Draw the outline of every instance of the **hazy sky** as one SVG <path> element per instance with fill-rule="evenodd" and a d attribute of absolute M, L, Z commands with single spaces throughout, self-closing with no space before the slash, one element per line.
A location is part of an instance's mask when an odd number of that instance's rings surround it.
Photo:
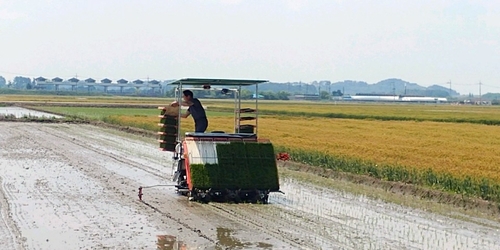
<path fill-rule="evenodd" d="M 436 84 L 448 87 L 447 82 L 451 80 L 453 88 L 464 94 L 469 92 L 478 93 L 481 80 L 483 93 L 500 91 L 500 0 L 469 1 L 457 0 L 375 0 L 371 1 L 341 0 L 184 0 L 173 1 L 158 0 L 0 0 L 0 75 L 10 78 L 15 75 L 70 78 L 77 74 L 80 78 L 91 77 L 97 79 L 107 77 L 115 80 L 122 78 L 130 80 L 150 78 L 161 80 L 185 77 L 258 78 L 279 82 L 326 80 L 333 81 L 356 80 L 374 83 L 387 78 L 399 78 L 425 86 Z"/>

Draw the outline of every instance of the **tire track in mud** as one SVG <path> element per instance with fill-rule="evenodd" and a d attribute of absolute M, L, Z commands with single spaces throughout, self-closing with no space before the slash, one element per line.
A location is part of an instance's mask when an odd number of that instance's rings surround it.
<path fill-rule="evenodd" d="M 107 152 L 88 144 L 83 141 L 71 140 L 67 137 L 65 135 L 61 135 L 56 133 L 52 130 L 44 129 L 43 131 L 53 136 L 65 141 L 72 143 L 88 150 L 96 153 L 110 158 L 116 161 L 137 169 L 139 169 L 149 174 L 160 178 L 165 179 L 166 176 L 162 175 L 158 173 L 159 170 L 155 168 L 147 166 L 141 163 L 128 159 L 128 158 L 116 155 L 113 153 Z M 171 178 L 171 174 L 165 173 L 168 174 Z M 64 154 L 62 156 L 67 158 Z M 59 131 L 54 131 L 57 132 Z"/>
<path fill-rule="evenodd" d="M 137 169 L 139 169 L 151 175 L 164 179 L 166 177 L 153 171 L 158 171 L 158 169 L 146 166 L 130 159 L 121 157 L 108 152 L 102 151 L 84 142 L 75 140 L 71 140 L 67 137 L 63 135 L 58 134 L 54 130 L 44 129 L 43 128 L 43 132 L 51 135 L 67 142 L 72 143 L 78 146 L 101 155 L 108 157 L 116 161 Z M 205 234 L 199 229 L 190 225 L 182 220 L 181 218 L 177 218 L 170 213 L 161 210 L 155 206 L 145 201 L 140 201 L 141 204 L 143 204 L 152 210 L 179 224 L 180 225 L 196 234 L 200 237 L 203 238 L 212 243 L 216 246 L 220 246 L 217 240 Z M 63 158 L 69 159 L 66 155 L 58 153 L 57 151 L 54 152 Z M 113 177 L 111 176 L 105 180 Z"/>
<path fill-rule="evenodd" d="M 262 231 L 286 241 L 297 248 L 308 249 L 335 249 L 339 248 L 356 250 L 355 243 L 348 238 L 342 238 L 343 242 L 337 238 L 340 230 L 344 230 L 347 228 L 339 228 L 335 226 L 327 225 L 322 220 L 321 222 L 312 218 L 306 213 L 301 213 L 297 211 L 287 210 L 281 209 L 275 206 L 276 204 L 271 203 L 265 206 L 249 204 L 237 204 L 239 205 L 220 203 L 210 203 L 209 205 L 213 211 L 225 216 L 228 216 L 241 223 Z"/>
<path fill-rule="evenodd" d="M 17 225 L 11 217 L 12 213 L 16 213 L 15 208 L 14 211 L 8 202 L 8 198 L 12 198 L 10 194 L 6 192 L 6 188 L 4 184 L 3 178 L 0 177 L 0 185 L 1 183 L 0 190 L 0 215 L 2 219 L 3 225 L 0 225 L 0 238 L 2 239 L 3 247 L 8 247 L 14 249 L 24 250 L 27 247 L 23 244 L 24 242 L 22 238 L 21 239 L 21 234 Z"/>
<path fill-rule="evenodd" d="M 15 249 L 27 249 L 26 242 L 26 238 L 22 236 L 21 231 L 17 222 L 13 218 L 13 216 L 17 216 L 25 220 L 25 218 L 20 211 L 18 204 L 10 204 L 9 201 L 14 199 L 13 193 L 19 192 L 13 184 L 8 182 L 1 177 L 0 178 L 0 203 L 1 215 L 6 227 L 9 231 L 10 236 L 12 241 L 11 244 L 5 242 L 7 247 L 12 247 Z M 2 136 L 1 144 L 1 148 L 5 148 L 14 146 L 17 140 L 27 138 L 27 136 L 21 134 L 16 136 L 13 138 Z M 7 153 L 2 153 L 2 157 L 8 158 L 13 155 L 9 152 Z"/>
<path fill-rule="evenodd" d="M 56 224 L 61 223 L 62 226 L 67 226 L 68 222 L 68 218 L 67 214 L 71 214 L 73 219 L 77 220 L 79 225 L 82 221 L 79 216 L 75 216 L 74 211 L 71 211 L 71 207 L 85 208 L 86 206 L 80 202 L 80 196 L 73 200 L 71 205 L 66 201 L 70 200 L 65 191 L 61 189 L 61 185 L 54 185 L 55 189 L 51 188 L 48 181 L 43 177 L 41 178 L 37 178 L 32 185 L 27 185 L 28 183 L 24 181 L 21 183 L 27 191 L 26 194 L 28 199 L 35 202 L 35 210 L 42 206 L 56 208 L 63 207 L 71 212 L 66 212 L 65 209 L 55 209 L 51 211 L 51 221 Z M 17 150 L 25 148 L 42 148 L 40 144 L 26 136 L 22 135 L 14 139 L 16 140 L 10 144 L 11 149 Z M 22 162 L 22 158 L 35 158 L 40 161 L 43 169 L 48 165 L 57 168 L 63 166 L 55 166 L 44 157 L 37 156 L 37 153 L 41 153 L 36 151 L 31 154 L 17 157 L 12 163 L 12 168 L 22 168 L 17 161 Z M 25 217 L 22 212 L 16 212 L 16 217 L 26 224 L 25 226 L 30 229 L 35 229 L 39 227 L 29 216 Z M 88 219 L 93 217 L 84 210 L 81 213 Z M 101 216 L 101 221 L 104 219 L 105 224 L 111 223 L 111 221 Z M 30 240 L 31 245 L 35 243 L 32 238 Z M 16 200 L 14 196 L 10 196 L 11 200 Z M 14 128 L 18 132 L 25 132 L 18 129 Z M 27 171 L 30 167 L 23 166 Z M 10 184 L 11 187 L 15 188 L 14 184 Z M 29 171 L 25 173 L 29 176 Z M 53 223 L 47 226 L 55 225 Z M 11 190 L 11 192 L 17 190 Z"/>
<path fill-rule="evenodd" d="M 179 218 L 175 218 L 174 216 L 167 212 L 162 211 L 156 207 L 144 201 L 140 201 L 142 203 L 156 212 L 159 213 L 183 226 L 188 229 L 199 235 L 197 236 L 204 238 L 219 247 L 219 243 L 215 240 L 205 234 L 202 233 L 201 230 L 195 228 L 189 225 L 188 223 L 184 222 Z"/>
<path fill-rule="evenodd" d="M 43 156 L 31 155 L 28 157 L 41 158 L 50 158 L 63 165 L 65 169 L 64 175 L 72 175 L 71 172 L 84 174 L 102 183 L 104 188 L 112 192 L 112 193 L 107 192 L 103 194 L 107 196 L 110 194 L 116 198 L 108 197 L 112 203 L 115 200 L 121 200 L 124 194 L 119 187 L 120 179 L 127 180 L 121 182 L 121 185 L 134 185 L 134 181 L 123 178 L 104 168 L 99 167 L 93 159 L 80 158 L 84 155 L 67 155 L 72 150 L 79 150 L 85 148 L 80 145 L 71 146 L 72 138 L 61 136 L 58 137 L 49 132 L 55 129 L 40 129 L 37 127 L 28 126 L 19 128 L 20 127 L 9 127 L 10 133 L 19 134 L 24 134 L 21 136 L 17 136 L 11 146 L 23 148 L 41 149 L 38 153 L 42 152 Z M 78 190 L 61 190 L 54 186 L 57 189 L 48 189 L 44 187 L 37 189 L 36 185 L 30 184 L 29 187 L 31 191 L 28 191 L 34 199 L 42 201 L 43 206 L 52 207 L 62 207 L 52 213 L 52 217 L 64 224 L 65 219 L 60 212 L 67 213 L 68 219 L 79 218 L 84 218 L 87 222 L 85 228 L 80 229 L 88 235 L 91 241 L 95 240 L 105 242 L 110 240 L 101 238 L 105 236 L 93 233 L 101 231 L 108 226 L 101 227 L 100 225 L 115 225 L 115 222 L 124 224 L 126 221 L 117 221 L 115 216 L 107 214 L 100 216 L 94 212 L 104 209 L 100 203 L 92 200 L 84 199 L 80 200 L 78 194 Z M 78 195 L 73 198 L 67 197 L 71 201 L 71 205 L 78 207 L 76 216 L 72 215 L 72 211 L 64 208 L 70 206 L 66 203 L 62 202 L 55 203 L 51 202 L 49 198 L 57 200 L 61 199 L 64 200 L 68 193 L 71 197 L 72 194 Z M 29 215 L 24 207 L 24 211 L 14 216 L 22 221 L 24 230 L 31 230 L 31 220 L 22 215 Z M 139 203 L 132 200 L 128 204 L 123 204 L 128 207 L 132 204 L 136 204 L 135 207 L 146 211 L 149 209 L 144 206 L 137 206 Z M 39 161 L 39 166 L 43 168 L 43 165 L 52 164 L 52 169 L 58 169 L 52 162 Z M 144 213 L 148 216 L 158 217 L 157 212 L 150 210 L 151 212 Z M 166 223 L 168 230 L 173 230 L 173 223 Z M 154 174 L 159 178 L 164 178 L 164 176 L 159 175 L 154 172 L 150 171 L 149 175 Z M 200 230 L 193 229 L 191 234 L 198 235 Z M 153 222 L 158 223 L 160 219 L 150 218 Z M 33 137 L 37 138 L 39 136 L 45 140 L 33 140 Z M 99 156 L 96 158 L 104 159 L 108 159 L 107 156 Z M 138 164 L 134 164 L 129 169 L 136 169 Z M 189 234 L 188 230 L 183 233 L 187 238 Z M 12 162 L 26 162 L 21 159 Z M 60 180 L 62 185 L 66 185 L 64 180 Z M 15 201 L 17 197 L 11 197 L 10 200 Z M 92 151 L 99 155 L 103 152 Z M 57 170 L 51 174 L 57 176 Z M 30 238 L 30 245 L 35 242 Z M 199 244 L 204 244 L 203 241 L 198 240 Z M 97 167 L 88 168 L 84 165 Z M 39 183 L 43 185 L 43 178 Z M 211 238 L 208 242 L 215 242 Z M 20 165 L 15 168 L 24 168 Z M 107 199 L 101 196 L 100 200 Z M 128 234 L 126 231 L 120 235 Z M 107 183 L 108 180 L 115 184 Z M 113 161 L 120 157 L 114 157 Z M 117 161 L 123 165 L 123 161 Z M 52 181 L 59 181 L 54 178 Z M 125 165 L 130 165 L 128 161 Z M 35 167 L 32 171 L 37 171 Z M 97 195 L 98 191 L 92 195 Z M 42 225 L 39 220 L 38 225 Z M 25 133 L 30 136 L 24 136 Z M 83 168 L 78 165 L 82 164 Z M 70 168 L 70 172 L 66 171 Z M 18 202 L 13 203 L 18 205 Z M 31 168 L 36 165 L 32 165 Z M 37 172 L 31 172 L 32 174 Z M 78 186 L 72 186 L 78 188 Z M 175 218 L 175 216 L 170 217 Z"/>
<path fill-rule="evenodd" d="M 290 237 L 298 237 L 294 240 L 302 242 L 308 242 L 311 249 L 328 249 L 338 247 L 342 247 L 342 249 L 356 249 L 356 241 L 347 237 L 342 237 L 341 231 L 349 231 L 354 232 L 355 228 L 343 224 L 326 217 L 321 217 L 298 210 L 294 207 L 289 207 L 286 209 L 275 207 L 280 203 L 275 203 L 271 200 L 270 206 L 263 207 L 251 205 L 243 208 L 230 206 L 223 204 L 217 204 L 216 206 L 223 206 L 227 209 L 232 210 L 239 214 L 243 214 L 242 218 L 246 218 L 245 214 L 249 215 L 256 214 L 260 214 L 259 219 L 268 226 L 269 222 L 275 227 L 279 225 L 276 230 L 283 232 L 278 228 L 286 228 L 296 234 L 290 234 Z M 300 233 L 301 231 L 308 231 L 307 236 Z"/>
<path fill-rule="evenodd" d="M 276 218 L 272 218 L 262 214 L 263 213 L 250 213 L 250 214 L 246 211 L 242 213 L 243 210 L 237 208 L 238 204 L 232 207 L 219 203 L 213 203 L 213 202 L 206 205 L 210 210 L 223 216 L 231 218 L 231 219 L 255 230 L 262 231 L 276 238 L 278 238 L 290 244 L 291 245 L 300 249 L 304 249 L 304 246 L 313 247 L 305 249 L 314 249 L 317 247 L 314 245 L 310 245 L 305 239 L 301 239 L 288 232 L 281 230 L 284 229 L 290 229 L 290 225 L 284 221 L 276 220 Z M 296 230 L 301 231 L 303 230 L 298 228 L 294 227 L 292 228 Z M 281 229 L 280 229 L 275 227 L 280 225 Z M 265 220 L 265 223 L 262 223 L 262 220 Z M 274 227 L 270 227 L 271 224 Z"/>
<path fill-rule="evenodd" d="M 122 158 L 111 153 L 101 151 L 91 146 L 86 143 L 72 140 L 71 142 L 81 147 L 99 154 L 110 158 L 122 163 L 141 170 L 147 173 L 160 178 L 164 178 L 166 177 L 152 171 L 157 171 L 159 170 L 149 167 L 145 166 L 132 160 L 126 158 Z M 161 210 L 155 206 L 145 201 L 140 202 L 145 205 L 154 211 L 163 215 L 169 219 L 177 223 L 187 229 L 195 233 L 200 237 L 205 239 L 218 246 L 218 242 L 214 239 L 201 232 L 201 230 L 191 226 L 187 223 L 167 212 Z M 69 141 L 66 137 L 48 131 L 44 131 L 50 134 L 63 140 Z"/>

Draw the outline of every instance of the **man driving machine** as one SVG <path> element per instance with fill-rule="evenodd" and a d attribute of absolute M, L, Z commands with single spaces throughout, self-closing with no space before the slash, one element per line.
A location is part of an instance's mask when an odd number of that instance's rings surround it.
<path fill-rule="evenodd" d="M 180 117 L 185 118 L 192 116 L 195 123 L 195 133 L 204 133 L 208 126 L 208 120 L 204 109 L 201 103 L 198 99 L 193 97 L 193 92 L 189 90 L 183 90 L 183 99 L 184 101 L 180 104 L 183 106 L 187 106 L 188 108 L 187 112 Z M 171 107 L 179 107 L 179 102 L 175 101 L 171 103 Z"/>

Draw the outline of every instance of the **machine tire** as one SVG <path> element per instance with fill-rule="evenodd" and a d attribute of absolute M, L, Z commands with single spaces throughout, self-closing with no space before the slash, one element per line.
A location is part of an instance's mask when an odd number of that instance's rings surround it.
<path fill-rule="evenodd" d="M 264 204 L 268 204 L 269 202 L 268 198 L 269 200 L 269 195 L 267 194 L 266 193 L 262 199 L 261 197 L 261 203 Z"/>

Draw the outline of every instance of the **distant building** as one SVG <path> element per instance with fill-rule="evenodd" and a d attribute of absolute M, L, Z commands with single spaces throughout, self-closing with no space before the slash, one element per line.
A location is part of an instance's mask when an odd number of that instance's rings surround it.
<path fill-rule="evenodd" d="M 316 94 L 297 94 L 295 95 L 294 95 L 289 99 L 294 100 L 320 100 L 320 96 Z"/>
<path fill-rule="evenodd" d="M 156 80 L 153 80 L 148 82 L 151 84 L 159 84 L 160 82 Z"/>
<path fill-rule="evenodd" d="M 341 98 L 346 101 L 359 101 L 378 102 L 376 101 L 383 102 L 418 102 L 416 103 L 424 102 L 439 103 L 443 102 L 447 102 L 447 98 L 433 97 L 424 96 L 408 95 L 402 95 L 380 94 L 365 94 L 359 93 L 353 96 L 347 95 Z"/>
<path fill-rule="evenodd" d="M 79 79 L 73 77 L 73 78 L 68 79 L 69 82 L 76 83 L 80 81 Z"/>
<path fill-rule="evenodd" d="M 64 80 L 62 78 L 56 77 L 57 78 L 53 78 L 52 81 L 55 82 L 61 82 Z"/>
<path fill-rule="evenodd" d="M 124 84 L 128 83 L 128 81 L 124 79 L 121 79 L 116 82 L 120 84 Z"/>
<path fill-rule="evenodd" d="M 97 81 L 91 78 L 89 78 L 84 81 L 87 83 L 94 83 Z"/>
<path fill-rule="evenodd" d="M 144 82 L 142 80 L 138 79 L 132 82 L 135 84 L 143 84 Z"/>
<path fill-rule="evenodd" d="M 106 78 L 104 79 L 103 79 L 99 82 L 103 83 L 108 84 L 112 82 L 110 79 Z"/>
<path fill-rule="evenodd" d="M 40 82 L 45 82 L 47 79 L 43 77 L 38 77 L 34 79 L 35 81 Z"/>

